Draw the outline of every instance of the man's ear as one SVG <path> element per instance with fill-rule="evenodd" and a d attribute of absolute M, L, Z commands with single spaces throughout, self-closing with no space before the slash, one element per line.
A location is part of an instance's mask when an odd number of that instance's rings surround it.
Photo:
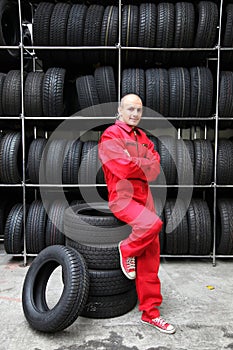
<path fill-rule="evenodd" d="M 118 110 L 118 114 L 120 117 L 121 111 L 121 107 L 119 105 Z"/>

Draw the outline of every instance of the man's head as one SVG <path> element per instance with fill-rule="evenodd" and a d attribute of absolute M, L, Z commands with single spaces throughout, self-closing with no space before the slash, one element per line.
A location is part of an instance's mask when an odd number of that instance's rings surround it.
<path fill-rule="evenodd" d="M 119 120 L 120 120 L 133 127 L 138 125 L 141 119 L 142 115 L 142 101 L 138 95 L 132 94 L 126 94 L 121 100 L 119 108 L 118 106 L 118 110 Z"/>

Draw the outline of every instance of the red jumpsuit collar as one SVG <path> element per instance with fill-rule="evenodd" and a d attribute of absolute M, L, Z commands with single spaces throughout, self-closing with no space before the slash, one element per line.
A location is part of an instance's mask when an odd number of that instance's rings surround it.
<path fill-rule="evenodd" d="M 117 125 L 124 129 L 125 131 L 129 133 L 134 130 L 138 131 L 139 129 L 136 127 L 133 128 L 129 125 L 124 122 L 120 121 L 121 120 L 116 120 L 115 123 Z"/>

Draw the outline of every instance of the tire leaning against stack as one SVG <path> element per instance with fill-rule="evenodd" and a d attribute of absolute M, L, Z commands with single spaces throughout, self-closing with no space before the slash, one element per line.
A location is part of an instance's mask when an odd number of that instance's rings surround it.
<path fill-rule="evenodd" d="M 60 331 L 73 324 L 82 311 L 86 303 L 89 290 L 89 276 L 84 258 L 78 252 L 71 248 L 58 245 L 45 248 L 42 252 L 41 251 L 33 261 L 26 275 L 23 286 L 22 297 L 23 311 L 26 318 L 31 327 L 42 332 L 52 333 Z M 55 269 L 62 266 L 62 276 L 64 287 L 61 295 L 58 301 L 52 308 L 48 308 L 46 300 L 46 292 L 49 279 Z"/>

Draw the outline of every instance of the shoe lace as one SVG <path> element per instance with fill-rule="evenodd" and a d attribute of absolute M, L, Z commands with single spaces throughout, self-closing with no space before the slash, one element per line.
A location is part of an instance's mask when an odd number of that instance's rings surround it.
<path fill-rule="evenodd" d="M 127 260 L 126 265 L 127 263 L 127 268 L 130 269 L 135 269 L 135 258 L 133 257 L 128 257 Z"/>
<path fill-rule="evenodd" d="M 158 318 L 153 319 L 153 321 L 161 325 L 161 326 L 165 326 L 167 323 L 165 320 L 160 317 L 156 317 Z"/>

